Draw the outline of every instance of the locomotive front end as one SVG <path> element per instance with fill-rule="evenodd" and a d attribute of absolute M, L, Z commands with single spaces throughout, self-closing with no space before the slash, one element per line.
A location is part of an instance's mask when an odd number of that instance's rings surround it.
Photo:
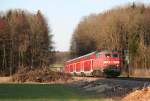
<path fill-rule="evenodd" d="M 106 57 L 103 63 L 104 63 L 104 69 L 103 70 L 104 74 L 105 74 L 109 77 L 115 77 L 120 75 L 121 71 L 121 62 L 122 60 L 120 56 L 119 52 L 113 52 L 109 53 L 106 53 L 105 55 Z"/>

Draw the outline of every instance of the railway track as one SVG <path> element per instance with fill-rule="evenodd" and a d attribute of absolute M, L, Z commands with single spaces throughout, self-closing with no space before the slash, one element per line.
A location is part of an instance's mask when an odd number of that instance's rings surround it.
<path fill-rule="evenodd" d="M 111 78 L 97 77 L 73 77 L 74 79 L 79 80 L 84 80 L 91 81 L 103 79 L 117 80 L 126 80 L 133 81 L 137 81 L 150 82 L 150 78 L 134 77 L 119 77 Z"/>
<path fill-rule="evenodd" d="M 108 78 L 111 79 L 121 80 L 125 80 L 138 81 L 145 81 L 150 82 L 150 78 L 146 78 L 138 77 L 117 77 L 115 78 Z"/>

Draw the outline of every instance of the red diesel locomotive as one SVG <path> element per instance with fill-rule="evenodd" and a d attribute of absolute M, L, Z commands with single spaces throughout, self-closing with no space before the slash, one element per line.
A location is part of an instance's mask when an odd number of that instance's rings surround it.
<path fill-rule="evenodd" d="M 96 51 L 80 57 L 76 58 L 70 60 L 65 62 L 64 72 L 67 73 L 69 73 L 73 75 L 88 76 L 103 76 L 112 77 L 119 76 L 121 72 L 121 64 L 122 60 L 120 56 L 120 53 L 117 51 L 110 51 L 106 50 L 108 51 Z"/>

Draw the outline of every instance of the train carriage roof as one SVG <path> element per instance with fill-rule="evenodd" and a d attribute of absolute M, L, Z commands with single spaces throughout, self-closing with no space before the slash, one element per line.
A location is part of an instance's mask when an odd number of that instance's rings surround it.
<path fill-rule="evenodd" d="M 105 50 L 100 50 L 102 51 L 98 50 L 96 51 L 95 51 L 85 55 L 79 57 L 66 61 L 66 63 L 68 63 L 79 60 L 85 58 L 94 54 L 101 53 L 115 53 L 119 51 L 115 51 Z"/>
<path fill-rule="evenodd" d="M 96 51 L 90 53 L 79 57 L 66 61 L 68 64 L 68 62 L 72 62 L 76 60 L 78 60 L 91 55 L 96 53 Z"/>

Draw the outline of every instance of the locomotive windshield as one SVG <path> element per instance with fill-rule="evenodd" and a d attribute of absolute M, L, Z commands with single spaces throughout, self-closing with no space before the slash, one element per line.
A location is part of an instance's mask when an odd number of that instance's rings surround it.
<path fill-rule="evenodd" d="M 119 57 L 119 54 L 112 54 L 112 57 L 116 58 Z"/>
<path fill-rule="evenodd" d="M 111 54 L 108 53 L 104 55 L 107 57 L 111 57 Z"/>
<path fill-rule="evenodd" d="M 118 58 L 119 56 L 119 54 L 112 54 L 109 53 L 105 54 L 105 57 L 109 57 Z"/>

